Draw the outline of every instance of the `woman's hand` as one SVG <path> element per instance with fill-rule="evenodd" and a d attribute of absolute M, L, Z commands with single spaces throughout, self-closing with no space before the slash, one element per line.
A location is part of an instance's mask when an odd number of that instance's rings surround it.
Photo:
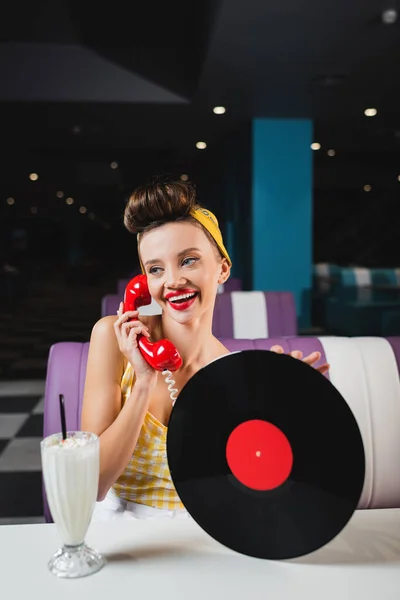
<path fill-rule="evenodd" d="M 304 359 L 301 351 L 296 350 L 290 352 L 289 355 L 297 359 L 302 359 L 302 361 L 311 366 L 312 366 L 321 359 L 321 353 L 317 351 L 310 354 L 306 357 Z M 329 371 L 330 365 L 327 363 L 314 368 L 322 374 L 324 374 Z M 278 345 L 273 345 L 270 350 L 277 353 L 282 354 L 284 353 L 284 349 Z"/>
<path fill-rule="evenodd" d="M 155 385 L 157 376 L 157 372 L 151 367 L 143 357 L 139 348 L 137 340 L 138 336 L 142 335 L 149 339 L 150 335 L 148 327 L 143 324 L 138 318 L 139 311 L 128 311 L 123 314 L 123 303 L 121 302 L 117 312 L 118 318 L 114 324 L 114 328 L 120 350 L 134 368 L 136 380 L 144 380 L 148 383 Z"/>

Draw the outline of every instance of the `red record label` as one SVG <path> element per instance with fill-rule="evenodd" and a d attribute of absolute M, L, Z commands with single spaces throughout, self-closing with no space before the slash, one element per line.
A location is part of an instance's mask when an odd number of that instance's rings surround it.
<path fill-rule="evenodd" d="M 293 465 L 293 455 L 291 446 L 286 436 L 278 427 L 264 420 L 250 420 L 242 423 L 233 430 L 229 437 L 226 448 L 226 455 L 228 464 L 234 476 L 244 485 L 255 490 L 271 490 L 283 484 L 289 476 Z"/>

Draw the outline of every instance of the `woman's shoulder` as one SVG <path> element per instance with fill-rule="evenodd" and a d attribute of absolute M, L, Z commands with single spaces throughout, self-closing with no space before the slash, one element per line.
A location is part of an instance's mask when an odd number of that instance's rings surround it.
<path fill-rule="evenodd" d="M 231 352 L 230 351 L 219 339 L 214 336 L 213 335 L 216 348 L 217 348 L 222 351 L 229 352 Z"/>
<path fill-rule="evenodd" d="M 230 350 L 216 338 L 215 339 L 215 357 L 218 358 L 226 355 L 231 353 L 231 350 Z"/>
<path fill-rule="evenodd" d="M 114 347 L 115 349 L 119 348 L 114 328 L 114 324 L 117 319 L 117 316 L 106 316 L 99 319 L 92 327 L 90 343 L 96 345 L 100 344 L 110 349 Z"/>

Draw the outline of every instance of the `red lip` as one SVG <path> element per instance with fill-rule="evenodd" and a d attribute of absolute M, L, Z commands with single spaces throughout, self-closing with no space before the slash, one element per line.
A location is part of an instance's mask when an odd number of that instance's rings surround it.
<path fill-rule="evenodd" d="M 180 302 L 182 303 L 177 304 L 170 302 L 169 301 L 169 306 L 173 308 L 174 310 L 178 311 L 182 311 L 186 310 L 196 301 L 197 297 L 197 294 L 195 297 L 185 302 Z"/>
<path fill-rule="evenodd" d="M 173 297 L 179 296 L 185 294 L 189 294 L 196 293 L 196 290 L 190 289 L 182 289 L 178 291 L 171 292 L 165 295 L 165 299 L 167 299 L 167 300 Z"/>

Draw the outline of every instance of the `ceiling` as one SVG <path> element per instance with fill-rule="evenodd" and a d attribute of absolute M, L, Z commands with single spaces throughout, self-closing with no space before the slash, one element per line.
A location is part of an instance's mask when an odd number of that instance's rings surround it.
<path fill-rule="evenodd" d="M 11 194 L 27 170 L 47 169 L 47 177 L 52 186 L 71 185 L 71 176 L 84 185 L 114 186 L 121 190 L 134 179 L 150 169 L 189 170 L 201 153 L 194 144 L 205 139 L 209 152 L 233 130 L 247 123 L 253 117 L 292 117 L 313 119 L 315 139 L 323 145 L 315 164 L 328 171 L 326 148 L 336 148 L 338 161 L 341 156 L 359 163 L 367 153 L 369 164 L 389 160 L 395 170 L 400 144 L 400 19 L 391 26 L 381 24 L 382 10 L 398 7 L 399 0 L 282 0 L 275 2 L 255 0 L 217 0 L 132 3 L 124 0 L 103 4 L 89 0 L 39 0 L 29 3 L 15 0 L 4 9 L 0 23 L 0 126 L 3 149 L 7 149 L 2 176 L 2 193 Z M 376 107 L 379 113 L 373 119 L 363 116 L 366 107 Z M 225 105 L 228 111 L 220 117 L 212 113 L 214 105 Z M 123 169 L 111 171 L 108 164 L 115 159 Z"/>

